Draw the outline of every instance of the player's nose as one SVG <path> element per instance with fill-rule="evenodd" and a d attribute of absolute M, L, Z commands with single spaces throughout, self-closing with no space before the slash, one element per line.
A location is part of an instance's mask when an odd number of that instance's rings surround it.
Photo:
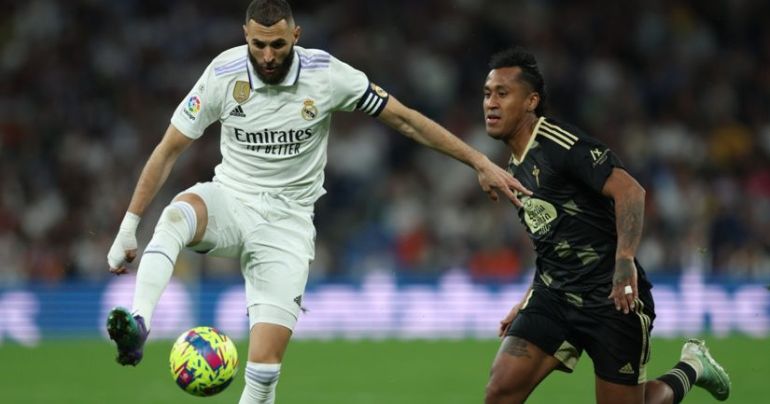
<path fill-rule="evenodd" d="M 263 52 L 263 59 L 265 63 L 270 63 L 274 61 L 275 57 L 275 55 L 273 51 L 268 48 L 266 48 Z"/>
<path fill-rule="evenodd" d="M 496 107 L 497 103 L 494 97 L 490 96 L 491 97 L 485 98 L 483 103 L 484 107 L 487 111 Z"/>

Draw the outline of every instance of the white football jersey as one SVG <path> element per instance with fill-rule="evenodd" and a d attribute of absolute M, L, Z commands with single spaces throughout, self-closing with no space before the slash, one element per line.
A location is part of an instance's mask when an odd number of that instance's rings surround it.
<path fill-rule="evenodd" d="M 218 120 L 221 124 L 221 163 L 216 166 L 214 180 L 247 197 L 259 193 L 278 194 L 303 204 L 312 204 L 323 194 L 324 170 L 327 159 L 327 144 L 332 112 L 360 110 L 376 117 L 387 104 L 388 94 L 370 82 L 365 74 L 323 51 L 295 46 L 292 64 L 283 82 L 276 85 L 267 85 L 260 80 L 249 61 L 247 44 L 225 51 L 215 58 L 189 93 L 178 106 L 170 122 L 187 137 L 197 140 L 209 125 Z"/>

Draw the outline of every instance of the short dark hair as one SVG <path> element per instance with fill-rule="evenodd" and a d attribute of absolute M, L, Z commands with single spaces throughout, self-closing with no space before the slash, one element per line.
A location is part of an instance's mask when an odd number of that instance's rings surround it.
<path fill-rule="evenodd" d="M 269 27 L 277 23 L 283 19 L 286 19 L 287 23 L 293 23 L 293 18 L 291 8 L 287 1 L 283 0 L 253 0 L 249 5 L 246 12 L 246 24 L 251 20 L 253 20 L 259 24 Z"/>
<path fill-rule="evenodd" d="M 522 72 L 520 76 L 522 80 L 528 83 L 534 91 L 539 94 L 540 100 L 534 112 L 538 116 L 542 116 L 545 111 L 547 94 L 543 77 L 539 69 L 534 55 L 529 52 L 520 46 L 516 46 L 499 52 L 495 54 L 491 57 L 489 65 L 490 69 L 495 69 L 507 67 L 519 67 Z"/>

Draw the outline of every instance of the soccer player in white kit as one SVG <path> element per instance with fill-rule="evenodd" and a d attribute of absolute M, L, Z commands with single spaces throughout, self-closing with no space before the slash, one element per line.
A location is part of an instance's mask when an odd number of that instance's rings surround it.
<path fill-rule="evenodd" d="M 312 220 L 314 202 L 325 193 L 323 182 L 331 114 L 336 111 L 363 111 L 411 138 L 475 168 L 481 188 L 495 201 L 499 191 L 520 207 L 515 192 L 531 193 L 509 174 L 436 123 L 404 105 L 368 79 L 365 74 L 323 51 L 295 46 L 301 33 L 285 0 L 255 0 L 248 6 L 244 31 L 247 44 L 226 50 L 214 59 L 174 113 L 167 131 L 144 166 L 118 234 L 107 256 L 111 273 L 123 274 L 136 256 L 137 243 L 135 233 L 141 216 L 166 179 L 179 155 L 215 121 L 221 122 L 221 163 L 216 166 L 213 181 L 197 184 L 177 195 L 162 213 L 138 268 L 132 311 L 117 307 L 110 312 L 106 326 L 118 349 L 118 363 L 136 365 L 142 359 L 142 349 L 151 325 L 153 311 L 170 278 L 179 252 L 184 247 L 214 255 L 239 259 L 245 284 L 250 329 L 246 384 L 240 403 L 273 403 L 282 358 L 296 323 L 314 251 L 315 228 Z"/>

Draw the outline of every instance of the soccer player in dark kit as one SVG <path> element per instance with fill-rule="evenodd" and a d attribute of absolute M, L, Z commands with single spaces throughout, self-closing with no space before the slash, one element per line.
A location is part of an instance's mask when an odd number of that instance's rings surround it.
<path fill-rule="evenodd" d="M 603 144 L 573 127 L 544 116 L 546 95 L 544 81 L 533 55 L 519 48 L 502 51 L 492 57 L 484 88 L 484 110 L 486 130 L 492 138 L 502 141 L 512 152 L 508 169 L 533 195 L 520 195 L 524 206 L 517 211 L 536 249 L 536 272 L 532 285 L 524 297 L 501 322 L 500 335 L 504 338 L 493 364 L 486 392 L 486 404 L 523 402 L 540 382 L 555 369 L 571 372 L 584 350 L 594 363 L 597 403 L 679 403 L 693 385 L 703 387 L 721 402 L 729 396 L 730 382 L 727 374 L 711 356 L 703 341 L 691 339 L 684 344 L 680 360 L 670 371 L 657 379 L 646 380 L 646 367 L 650 354 L 650 333 L 655 316 L 650 284 L 635 257 L 642 232 L 645 190 L 625 169 L 618 157 Z"/>

